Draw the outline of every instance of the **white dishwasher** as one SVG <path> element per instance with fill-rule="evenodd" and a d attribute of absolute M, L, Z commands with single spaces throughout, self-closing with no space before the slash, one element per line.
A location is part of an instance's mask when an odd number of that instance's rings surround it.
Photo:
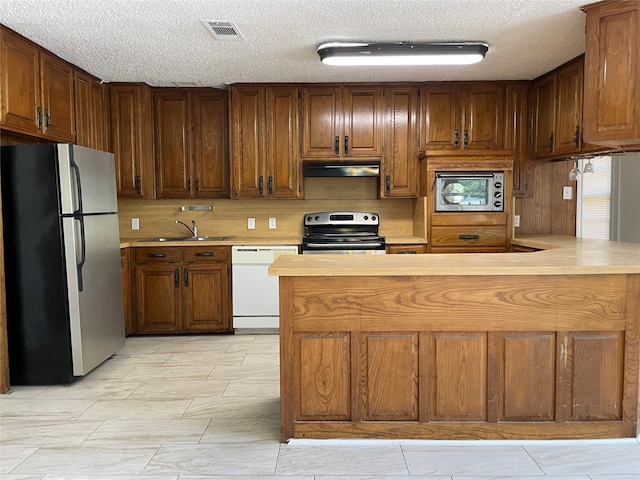
<path fill-rule="evenodd" d="M 239 245 L 232 247 L 232 290 L 233 326 L 235 333 L 274 333 L 279 327 L 279 277 L 268 276 L 268 268 L 277 256 L 285 254 L 298 254 L 298 245 Z"/>

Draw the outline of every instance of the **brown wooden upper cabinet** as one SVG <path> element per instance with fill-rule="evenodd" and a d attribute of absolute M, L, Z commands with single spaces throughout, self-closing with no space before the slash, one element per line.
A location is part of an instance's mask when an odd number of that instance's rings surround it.
<path fill-rule="evenodd" d="M 479 82 L 477 83 L 427 83 L 422 86 L 421 95 L 421 151 L 434 152 L 469 150 L 503 150 L 504 120 L 504 84 L 497 82 Z"/>
<path fill-rule="evenodd" d="M 153 142 L 151 89 L 146 84 L 109 84 L 110 102 L 111 134 L 110 149 L 115 156 L 117 191 L 118 196 L 151 199 L 155 197 L 153 157 Z"/>
<path fill-rule="evenodd" d="M 582 122 L 584 56 L 580 56 L 571 61 L 535 80 L 533 84 L 533 159 L 565 158 L 571 155 L 578 154 L 597 149 L 594 145 L 584 144 Z"/>
<path fill-rule="evenodd" d="M 154 90 L 154 130 L 156 185 L 156 197 L 161 198 L 229 198 L 228 144 L 227 127 L 227 105 L 226 92 L 212 89 L 192 89 L 168 88 Z"/>
<path fill-rule="evenodd" d="M 587 13 L 586 24 L 585 83 L 585 129 L 584 136 L 587 141 L 611 147 L 640 147 L 640 50 L 640 5 L 637 0 L 619 1 L 601 1 L 582 8 Z"/>
<path fill-rule="evenodd" d="M 337 86 L 302 86 L 302 158 L 341 159 L 353 157 L 378 158 L 382 157 L 383 147 L 383 118 L 384 102 L 383 98 L 384 86 L 359 85 Z"/>
<path fill-rule="evenodd" d="M 0 31 L 1 64 L 0 69 L 1 83 L 0 123 L 3 128 L 23 134 L 32 135 L 56 141 L 71 142 L 75 140 L 74 96 L 74 83 L 72 66 L 7 28 L 1 26 Z"/>
<path fill-rule="evenodd" d="M 384 157 L 382 166 L 381 197 L 392 198 L 413 198 L 418 196 L 418 128 L 419 90 L 418 86 L 388 86 L 385 90 L 385 142 Z"/>
<path fill-rule="evenodd" d="M 76 144 L 83 146 L 100 150 L 107 150 L 107 145 L 106 98 L 104 85 L 92 76 L 77 70 L 74 72 L 75 92 Z"/>
<path fill-rule="evenodd" d="M 505 88 L 505 129 L 504 146 L 505 150 L 512 150 L 514 154 L 513 179 L 513 197 L 524 197 L 532 194 L 530 187 L 533 176 L 533 166 L 531 160 L 530 135 L 530 84 L 526 81 L 508 83 Z"/>
<path fill-rule="evenodd" d="M 232 198 L 297 198 L 301 197 L 300 173 L 301 167 L 298 138 L 299 87 L 290 85 L 240 85 L 229 87 L 230 109 L 232 188 Z"/>

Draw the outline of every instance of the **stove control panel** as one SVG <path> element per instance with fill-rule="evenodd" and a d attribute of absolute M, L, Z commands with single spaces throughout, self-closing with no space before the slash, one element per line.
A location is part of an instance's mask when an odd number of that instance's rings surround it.
<path fill-rule="evenodd" d="M 317 212 L 306 214 L 304 218 L 304 226 L 317 225 L 379 225 L 379 217 L 377 213 L 367 212 Z"/>

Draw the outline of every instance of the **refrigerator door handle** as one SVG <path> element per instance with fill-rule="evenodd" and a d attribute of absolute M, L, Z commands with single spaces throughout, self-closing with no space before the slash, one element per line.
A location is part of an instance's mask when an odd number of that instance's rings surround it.
<path fill-rule="evenodd" d="M 80 239 L 79 237 L 80 245 L 80 256 L 79 260 L 76 265 L 77 271 L 78 287 L 78 291 L 83 292 L 83 279 L 82 272 L 86 259 L 86 246 L 85 231 L 84 218 L 81 216 L 74 219 L 79 222 L 80 228 Z"/>
<path fill-rule="evenodd" d="M 74 212 L 74 218 L 78 218 L 75 216 L 84 214 L 83 213 L 82 198 L 82 191 L 80 173 L 79 167 L 76 163 L 73 158 L 73 154 L 70 155 L 70 165 L 71 169 L 75 172 L 76 191 L 77 195 L 76 194 L 78 207 Z"/>

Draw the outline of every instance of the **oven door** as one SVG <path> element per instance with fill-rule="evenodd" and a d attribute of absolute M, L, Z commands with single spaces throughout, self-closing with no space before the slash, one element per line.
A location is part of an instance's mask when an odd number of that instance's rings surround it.
<path fill-rule="evenodd" d="M 373 241 L 371 242 L 357 242 L 346 244 L 343 242 L 336 243 L 326 242 L 321 243 L 317 242 L 313 242 L 303 243 L 302 252 L 304 254 L 329 254 L 352 255 L 374 254 L 378 255 L 386 253 L 386 246 L 384 241 Z"/>

